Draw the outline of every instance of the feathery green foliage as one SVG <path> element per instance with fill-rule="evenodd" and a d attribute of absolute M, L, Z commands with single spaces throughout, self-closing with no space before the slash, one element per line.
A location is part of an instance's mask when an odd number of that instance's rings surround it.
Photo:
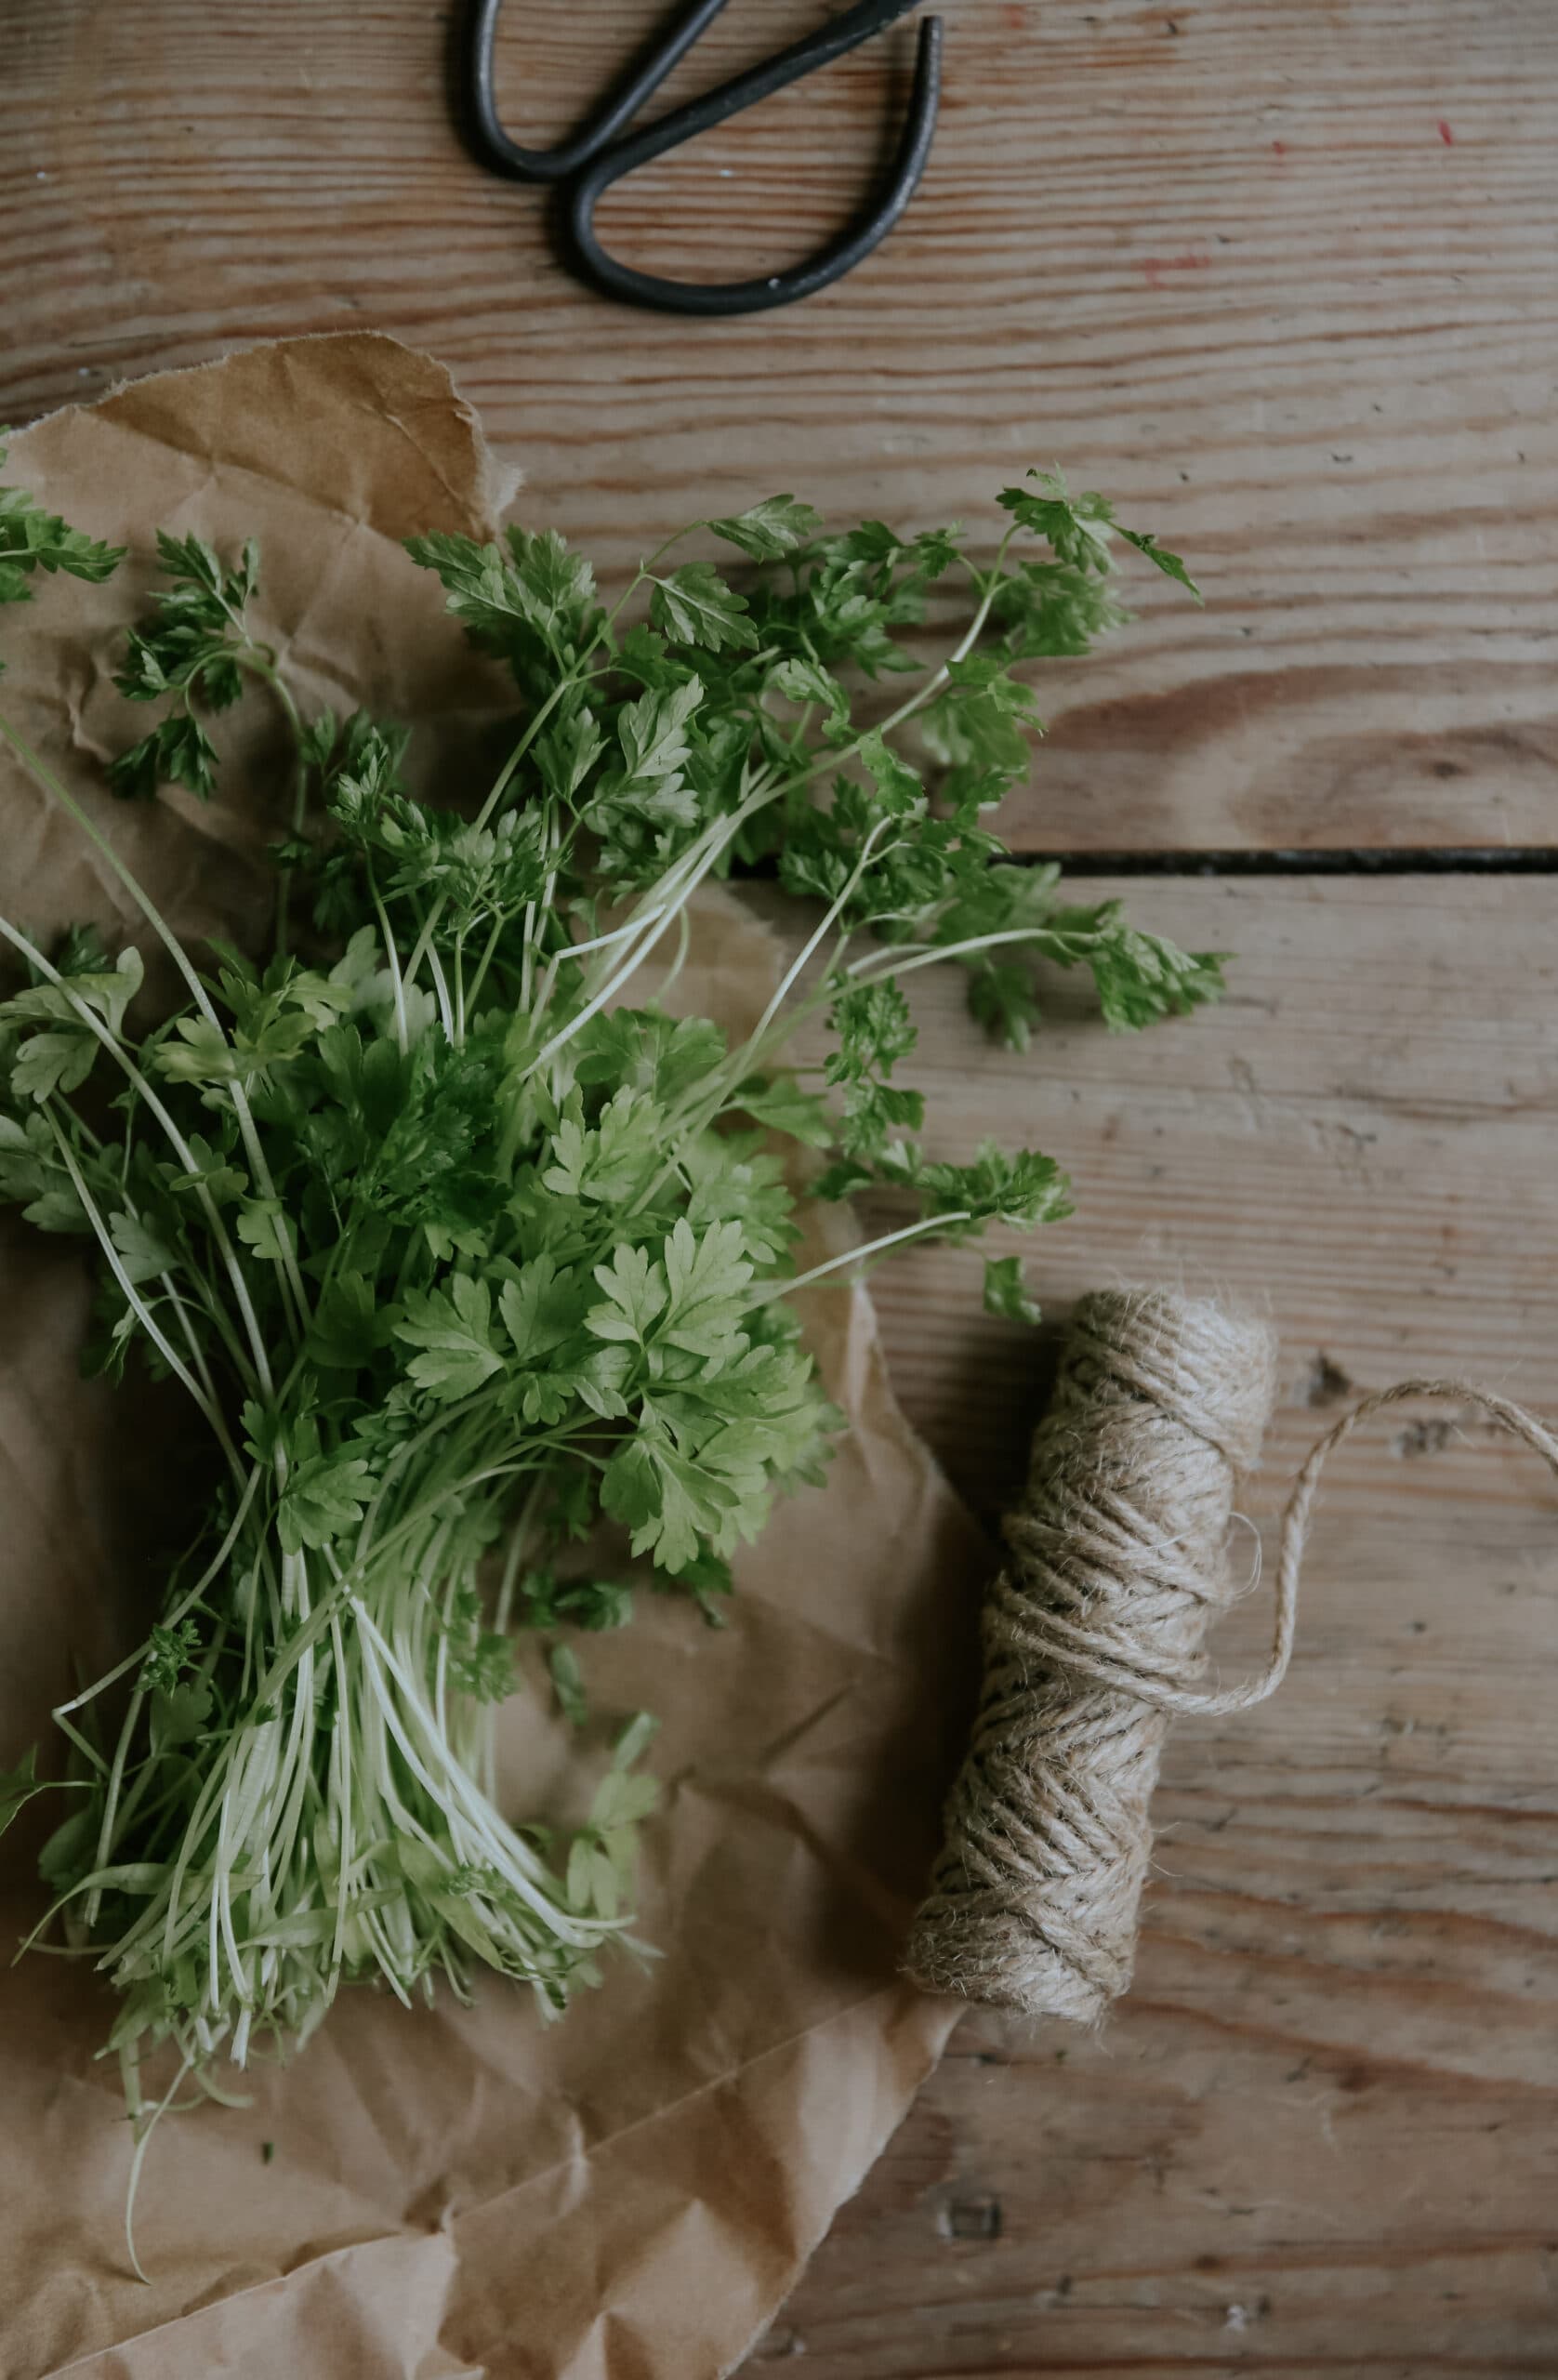
<path fill-rule="evenodd" d="M 218 758 L 204 723 L 257 679 L 280 696 L 297 737 L 295 828 L 278 851 L 277 929 L 270 951 L 188 953 L 69 791 L 4 719 L 0 737 L 99 846 L 182 976 L 172 1013 L 140 1016 L 141 958 L 81 930 L 52 956 L 0 923 L 27 979 L 0 1007 L 0 1192 L 42 1229 L 78 1235 L 99 1256 L 90 1365 L 119 1378 L 136 1367 L 180 1382 L 212 1448 L 211 1503 L 144 1646 L 61 1712 L 76 1791 L 43 1859 L 68 1945 L 98 1961 L 122 1994 L 112 2038 L 142 2137 L 141 2060 L 171 2043 L 178 2074 L 213 2088 L 217 2061 L 305 2040 L 344 1978 L 376 1977 L 403 1998 L 495 1966 L 556 2008 L 624 1928 L 634 1830 L 654 1797 L 636 1765 L 650 1723 L 626 1729 L 585 1829 L 566 1846 L 504 1818 L 494 1799 L 492 1712 L 515 1687 L 516 1632 L 540 1631 L 560 1706 L 585 1714 L 574 1633 L 622 1624 L 634 1589 L 597 1574 L 581 1549 L 603 1514 L 662 1585 L 719 1616 L 733 1556 L 792 1483 L 817 1478 L 834 1427 L 792 1305 L 798 1223 L 781 1144 L 823 1151 L 819 1197 L 882 1183 L 908 1201 L 908 1220 L 847 1263 L 925 1235 L 958 1240 L 1067 1213 L 1066 1182 L 1049 1156 L 986 1145 L 956 1164 L 925 1154 L 908 979 L 942 959 L 964 966 L 976 1017 L 1019 1050 L 1040 1014 L 1034 960 L 1090 971 L 1109 1025 L 1134 1028 L 1212 997 L 1219 966 L 1129 927 L 1116 906 L 1066 906 L 1052 870 L 1010 862 L 990 816 L 1029 766 L 1037 717 L 1017 663 L 1079 651 L 1115 622 L 1111 509 L 1048 477 L 1000 497 L 1013 520 L 992 560 L 972 561 L 954 530 L 904 538 L 875 521 L 837 535 L 788 495 L 704 526 L 736 552 L 739 587 L 706 560 L 652 555 L 609 610 L 588 564 L 553 534 L 412 541 L 472 640 L 511 670 L 522 709 L 505 764 L 473 814 L 423 802 L 405 785 L 405 731 L 362 714 L 303 720 L 251 617 L 260 557 L 224 562 L 195 536 L 159 541 L 167 588 L 130 641 L 119 687 L 161 716 L 109 773 L 117 792 L 215 791 Z M 698 884 L 739 866 L 765 866 L 819 918 L 758 1025 L 741 1040 L 634 993 L 687 945 Z M 118 557 L 7 492 L 0 496 L 0 601 L 27 596 L 36 568 L 102 578 Z M 939 667 L 922 669 L 903 641 L 947 577 L 967 585 L 969 620 Z M 1015 1257 L 984 1267 L 991 1312 L 1035 1318 Z M 887 716 L 860 720 L 863 684 L 899 675 L 914 682 Z M 824 1062 L 798 1066 L 793 1037 L 809 1019 L 826 1025 Z M 5 1779 L 0 1821 L 36 1790 L 30 1765 Z M 1184 567 L 1143 535 L 1118 534 L 1176 579 Z M 99 1732 L 103 1689 L 124 1683 L 123 1720 Z"/>

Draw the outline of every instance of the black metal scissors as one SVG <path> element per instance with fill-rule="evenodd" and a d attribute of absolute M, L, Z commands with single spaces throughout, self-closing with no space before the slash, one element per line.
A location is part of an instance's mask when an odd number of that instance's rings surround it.
<path fill-rule="evenodd" d="M 495 40 L 503 0 L 473 0 L 465 65 L 469 127 L 478 153 L 491 168 L 517 179 L 561 184 L 566 227 L 576 260 L 598 286 L 629 302 L 687 315 L 725 316 L 779 307 L 815 293 L 846 274 L 878 245 L 903 214 L 920 178 L 930 152 L 939 102 L 942 23 L 935 16 L 922 20 L 908 113 L 889 181 L 868 211 L 804 264 L 769 275 L 724 284 L 685 284 L 643 272 L 609 256 L 597 236 L 593 216 L 603 192 L 624 176 L 845 54 L 918 6 L 920 0 L 863 0 L 809 36 L 637 133 L 625 128 L 719 14 L 726 0 L 696 0 L 678 24 L 636 62 L 590 124 L 574 138 L 546 151 L 522 148 L 509 137 L 496 112 L 493 73 Z"/>

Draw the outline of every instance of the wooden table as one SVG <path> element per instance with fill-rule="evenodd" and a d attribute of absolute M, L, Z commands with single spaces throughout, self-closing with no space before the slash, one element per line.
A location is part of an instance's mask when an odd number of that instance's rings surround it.
<path fill-rule="evenodd" d="M 0 415 L 16 420 L 135 373 L 275 334 L 371 323 L 443 356 L 530 480 L 527 510 L 620 559 L 654 533 L 784 484 L 837 513 L 973 518 L 1024 464 L 1057 459 L 1192 555 L 1209 598 L 1202 614 L 1154 586 L 1108 656 L 1043 675 L 1051 734 L 1011 829 L 1026 849 L 1074 854 L 1087 896 L 1119 879 L 1145 922 L 1240 954 L 1224 1008 L 1141 1039 L 1109 1040 L 1063 991 L 1020 1094 L 1077 1181 L 1078 1219 L 1044 1236 L 1033 1269 L 1056 1317 L 1086 1283 L 1148 1275 L 1267 1295 L 1286 1345 L 1283 1408 L 1256 1516 L 1269 1525 L 1284 1474 L 1340 1398 L 1409 1370 L 1464 1370 L 1558 1410 L 1558 12 L 1545 0 L 987 0 L 951 11 L 944 121 L 923 192 L 895 241 L 844 287 L 788 315 L 701 326 L 626 313 L 581 293 L 554 262 L 539 198 L 476 172 L 449 129 L 441 14 L 402 0 L 325 10 L 297 0 L 0 0 Z M 1558 2368 L 1558 1842 L 1551 1666 L 1558 1642 L 1558 1543 L 1550 1483 L 1484 1427 L 1381 1422 L 1337 1461 L 1314 1549 L 1295 1675 L 1260 1715 L 1176 1730 L 1137 1987 L 1100 2039 L 971 2022 L 758 2353 L 752 2370 L 801 2354 L 817 2380 L 984 2380 L 1022 2373 L 1551 2374 Z M 745 271 L 800 255 L 849 210 L 901 101 L 911 38 L 904 30 L 645 177 L 601 218 L 620 247 L 667 271 Z M 964 1264 L 948 1255 L 884 1274 L 880 1299 L 904 1400 L 968 1493 L 988 1506 L 1012 1487 L 1036 1400 L 1030 1342 L 971 1310 Z M 503 34 L 504 89 L 542 139 L 654 13 L 645 0 L 531 1 Z M 1017 1078 L 970 1037 L 931 995 L 922 1056 L 948 1145 L 1010 1119 Z M 823 13 L 746 0 L 677 79 L 690 90 Z M 1225 1633 L 1231 1672 L 1259 1643 L 1253 1607 Z"/>

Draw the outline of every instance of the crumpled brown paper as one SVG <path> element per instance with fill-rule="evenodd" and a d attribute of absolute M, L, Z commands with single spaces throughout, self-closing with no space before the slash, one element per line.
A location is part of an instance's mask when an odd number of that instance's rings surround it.
<path fill-rule="evenodd" d="M 791 1499 L 741 1565 L 730 1627 L 713 1633 L 678 1601 L 643 1595 L 631 1628 L 581 1646 L 594 1708 L 606 1721 L 645 1705 L 665 1721 L 652 1755 L 666 1805 L 644 1836 L 638 1933 L 661 1954 L 642 1975 L 624 1960 L 556 2026 L 494 1977 L 473 2010 L 407 2011 L 370 1990 L 349 1991 L 297 2064 L 252 2073 L 253 2107 L 169 2118 L 152 2145 L 137 2219 L 150 2288 L 127 2277 L 119 2231 L 130 2146 L 114 2069 L 93 2058 L 112 2014 L 106 1989 L 82 1965 L 34 1956 L 0 1977 L 0 2366 L 8 2380 L 65 2372 L 109 2380 L 698 2380 L 729 2370 L 774 2311 L 840 2202 L 854 2190 L 940 2051 L 952 2014 L 894 1978 L 895 1957 L 931 1852 L 948 1743 L 948 1637 L 984 1562 L 973 1527 L 891 1400 L 864 1293 L 810 1292 L 812 1339 L 852 1423 L 825 1488 Z M 265 621 L 309 699 L 438 719 L 438 773 L 456 793 L 503 694 L 397 545 L 414 528 L 486 533 L 508 488 L 442 369 L 382 337 L 357 335 L 264 347 L 203 371 L 153 378 L 20 435 L 7 473 L 85 528 L 146 552 L 155 525 L 263 543 Z M 150 1593 L 137 1515 L 168 1488 L 139 1400 L 76 1377 L 86 1290 L 78 1250 L 8 1223 L 0 1236 L 0 1765 L 48 1732 L 47 1709 L 140 1627 Z M 124 578 L 100 589 L 55 581 L 7 621 L 6 708 L 69 776 L 187 938 L 257 925 L 272 720 L 246 705 L 222 802 L 123 809 L 103 796 L 100 760 L 140 729 L 108 681 L 112 630 L 127 609 Z M 131 928 L 122 898 L 74 829 L 7 762 L 0 770 L 0 905 L 36 929 L 89 912 Z M 706 907 L 679 998 L 739 1027 L 774 981 L 772 937 L 723 895 Z M 532 1695 L 506 1706 L 505 1796 L 515 1812 L 546 1808 L 587 1755 Z M 38 1913 L 25 1825 L 6 1846 L 12 1935 Z"/>

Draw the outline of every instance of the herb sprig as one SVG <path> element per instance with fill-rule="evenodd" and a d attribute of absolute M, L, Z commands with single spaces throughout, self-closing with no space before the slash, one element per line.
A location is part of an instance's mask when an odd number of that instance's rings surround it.
<path fill-rule="evenodd" d="M 404 2000 L 493 1965 L 556 2009 L 625 1928 L 634 1829 L 653 1805 L 643 1718 L 625 1728 L 588 1824 L 567 1846 L 503 1818 L 495 1800 L 493 1710 L 516 1686 L 515 1642 L 536 1630 L 565 1715 L 585 1716 L 583 1676 L 566 1631 L 621 1625 L 634 1591 L 583 1558 L 598 1521 L 616 1523 L 653 1579 L 718 1617 L 735 1554 L 790 1485 L 817 1478 L 839 1420 L 816 1382 L 792 1293 L 919 1236 L 962 1241 L 1069 1212 L 1066 1181 L 1049 1155 L 985 1145 L 959 1163 L 925 1154 L 908 979 L 948 959 L 966 968 L 974 1015 L 1019 1050 L 1040 1014 L 1035 960 L 1089 971 L 1109 1025 L 1134 1028 L 1214 997 L 1220 965 L 1131 928 L 1116 905 L 1067 906 L 1053 871 L 1010 861 L 990 814 L 1028 769 L 1038 721 L 1019 663 L 1079 651 L 1123 617 L 1114 597 L 1116 537 L 1187 586 L 1179 559 L 1052 475 L 1029 475 L 992 559 L 976 560 L 956 530 L 904 537 L 875 521 L 837 535 L 788 495 L 700 526 L 736 552 L 739 585 L 672 540 L 606 605 L 589 564 L 553 533 L 412 540 L 475 644 L 508 668 L 522 704 L 506 759 L 479 805 L 439 807 L 408 790 L 405 730 L 361 713 L 307 719 L 250 615 L 261 599 L 256 548 L 227 563 L 194 536 L 159 540 L 167 588 L 130 641 L 119 688 L 163 715 L 108 774 L 117 794 L 215 793 L 218 758 L 204 722 L 257 679 L 280 700 L 297 752 L 271 951 L 189 953 L 71 790 L 2 716 L 0 740 L 92 840 L 179 970 L 183 995 L 170 1014 L 144 1017 L 139 954 L 80 930 L 54 955 L 0 920 L 27 980 L 0 1008 L 0 1191 L 39 1226 L 93 1242 L 99 1258 L 89 1366 L 172 1378 L 193 1402 L 213 1450 L 209 1511 L 144 1645 L 59 1712 L 78 1791 L 42 1862 L 70 1948 L 97 1961 L 122 1994 L 112 2033 L 139 2142 L 186 2078 L 219 2096 L 218 2063 L 305 2041 L 345 1978 L 377 1977 Z M 691 942 L 699 884 L 758 864 L 809 906 L 807 938 L 755 1027 L 741 1038 L 659 1004 Z M 786 1142 L 821 1152 L 820 1198 L 882 1183 L 908 1197 L 911 1221 L 800 1275 Z M 103 578 L 119 555 L 0 493 L 0 602 L 26 597 L 38 569 Z M 968 620 L 940 665 L 925 670 L 904 642 L 945 579 L 967 586 Z M 1035 1318 L 1015 1257 L 985 1264 L 989 1310 Z M 143 2060 L 170 2044 L 177 2070 L 163 2098 L 143 2096 Z M 31 1762 L 0 1784 L 0 1823 L 37 1789 Z M 828 1031 L 821 1068 L 797 1065 L 794 1037 L 809 1022 Z M 882 717 L 860 689 L 897 677 L 913 682 Z M 113 1686 L 128 1694 L 121 1722 L 100 1725 Z"/>

